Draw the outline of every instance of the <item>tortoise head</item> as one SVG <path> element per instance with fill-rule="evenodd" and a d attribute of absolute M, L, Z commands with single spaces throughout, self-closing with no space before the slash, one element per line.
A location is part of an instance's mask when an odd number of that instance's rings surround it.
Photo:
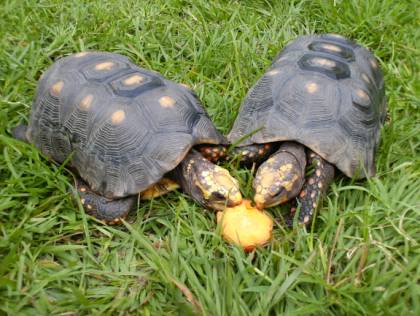
<path fill-rule="evenodd" d="M 300 192 L 304 179 L 304 174 L 302 169 L 298 164 L 294 157 L 288 157 L 289 153 L 281 152 L 274 155 L 259 167 L 253 182 L 253 188 L 255 193 L 254 197 L 254 201 L 257 207 L 261 209 L 278 205 L 287 201 L 296 196 Z"/>
<path fill-rule="evenodd" d="M 189 174 L 190 183 L 189 184 L 190 188 L 189 192 L 196 201 L 208 208 L 219 210 L 223 210 L 227 207 L 232 207 L 238 205 L 242 202 L 242 196 L 239 188 L 239 184 L 237 180 L 231 176 L 229 172 L 225 169 L 216 165 L 205 159 L 200 154 L 200 157 L 196 156 L 186 163 L 185 172 Z"/>

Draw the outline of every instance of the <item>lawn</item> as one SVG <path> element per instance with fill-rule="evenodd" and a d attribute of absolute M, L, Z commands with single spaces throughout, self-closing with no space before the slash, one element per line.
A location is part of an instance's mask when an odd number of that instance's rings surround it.
<path fill-rule="evenodd" d="M 420 37 L 418 4 L 413 1 L 210 1 L 59 1 L 1 1 L 0 9 L 0 315 L 281 315 L 420 315 L 420 122 L 419 83 Z M 196 91 L 217 127 L 225 134 L 231 128 L 242 99 L 280 49 L 300 34 L 335 32 L 349 37 L 368 47 L 377 56 L 384 71 L 390 116 L 382 132 L 382 141 L 377 157 L 377 176 L 364 181 L 356 181 L 343 177 L 337 177 L 311 229 L 283 227 L 281 217 L 288 207 L 269 209 L 276 221 L 273 242 L 267 247 L 248 254 L 225 243 L 218 233 L 214 213 L 203 209 L 179 191 L 148 202 L 142 202 L 122 226 L 107 226 L 86 215 L 71 196 L 73 177 L 66 167 L 49 163 L 35 148 L 10 138 L 11 127 L 27 120 L 37 82 L 43 70 L 59 57 L 83 50 L 100 50 L 117 52 L 128 56 L 140 66 L 158 71 L 174 81 L 188 84 Z M 252 172 L 225 164 L 241 183 L 244 196 L 251 197 Z"/>

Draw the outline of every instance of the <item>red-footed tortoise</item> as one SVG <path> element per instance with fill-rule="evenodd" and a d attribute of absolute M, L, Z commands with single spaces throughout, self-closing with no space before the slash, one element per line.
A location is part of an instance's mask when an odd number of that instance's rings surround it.
<path fill-rule="evenodd" d="M 236 150 L 242 153 L 241 159 L 246 162 L 260 160 L 264 160 L 271 151 L 276 151 L 259 166 L 253 182 L 254 200 L 258 207 L 263 208 L 274 206 L 298 196 L 292 208 L 292 216 L 296 208 L 296 204 L 300 205 L 299 222 L 306 224 L 310 223 L 321 197 L 326 191 L 335 174 L 335 167 L 349 177 L 361 178 L 375 175 L 374 157 L 380 138 L 380 130 L 386 116 L 386 102 L 383 75 L 375 58 L 367 49 L 339 35 L 332 34 L 301 36 L 286 46 L 274 60 L 270 68 L 250 90 L 242 104 L 238 116 L 228 137 L 231 143 L 240 143 Z M 314 171 L 305 180 L 305 170 L 307 165 L 314 165 Z M 213 152 L 212 148 L 204 148 L 202 153 Z M 291 223 L 290 217 L 286 222 Z"/>
<path fill-rule="evenodd" d="M 225 207 L 240 204 L 242 199 L 237 182 L 226 170 L 206 160 L 193 146 L 199 144 L 221 144 L 226 140 L 215 128 L 192 90 L 187 87 L 168 80 L 159 74 L 136 66 L 127 58 L 119 54 L 102 52 L 82 52 L 58 60 L 45 72 L 39 82 L 36 96 L 34 100 L 29 125 L 20 125 L 12 131 L 15 137 L 33 144 L 54 162 L 63 163 L 71 154 L 70 165 L 80 177 L 75 183 L 85 210 L 99 219 L 112 223 L 124 218 L 137 200 L 138 193 L 143 192 L 140 196 L 152 197 L 162 194 L 174 188 L 174 181 L 197 202 L 206 207 L 219 210 Z"/>

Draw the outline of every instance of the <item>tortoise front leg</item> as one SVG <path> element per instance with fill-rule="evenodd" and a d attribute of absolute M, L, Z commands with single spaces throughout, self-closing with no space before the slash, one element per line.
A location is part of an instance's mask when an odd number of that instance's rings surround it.
<path fill-rule="evenodd" d="M 312 221 L 313 216 L 315 212 L 333 179 L 335 174 L 335 167 L 329 163 L 317 154 L 311 151 L 308 156 L 308 165 L 314 165 L 315 167 L 313 172 L 306 180 L 299 195 L 293 203 L 290 214 L 286 219 L 286 223 L 289 227 L 293 226 L 293 220 L 298 206 L 300 205 L 300 211 L 298 217 L 298 221 L 300 224 L 309 225 Z"/>
<path fill-rule="evenodd" d="M 250 166 L 254 163 L 259 163 L 265 160 L 267 157 L 273 153 L 276 146 L 270 143 L 264 144 L 255 144 L 242 147 L 236 147 L 228 152 L 228 146 L 224 145 L 202 145 L 197 147 L 198 151 L 202 154 L 204 158 L 208 159 L 209 161 L 216 162 L 220 160 L 231 160 L 237 158 L 239 159 L 241 165 Z"/>
<path fill-rule="evenodd" d="M 80 199 L 82 205 L 87 213 L 108 224 L 116 224 L 120 223 L 122 219 L 125 219 L 129 212 L 129 211 L 133 209 L 135 205 L 137 200 L 137 196 L 131 196 L 123 198 L 117 199 L 109 199 L 96 193 L 92 191 L 89 187 L 84 181 L 80 179 L 76 179 L 76 188 L 78 192 Z"/>

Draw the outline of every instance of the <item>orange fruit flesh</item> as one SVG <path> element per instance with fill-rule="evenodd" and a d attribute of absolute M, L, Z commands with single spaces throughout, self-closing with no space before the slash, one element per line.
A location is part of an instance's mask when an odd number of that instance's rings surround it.
<path fill-rule="evenodd" d="M 269 215 L 262 211 L 252 206 L 250 200 L 243 200 L 242 204 L 231 208 L 227 208 L 222 212 L 217 212 L 217 223 L 222 225 L 222 235 L 226 241 L 243 247 L 245 251 L 251 251 L 256 247 L 266 245 L 270 240 L 272 235 L 273 225 L 273 221 Z"/>

